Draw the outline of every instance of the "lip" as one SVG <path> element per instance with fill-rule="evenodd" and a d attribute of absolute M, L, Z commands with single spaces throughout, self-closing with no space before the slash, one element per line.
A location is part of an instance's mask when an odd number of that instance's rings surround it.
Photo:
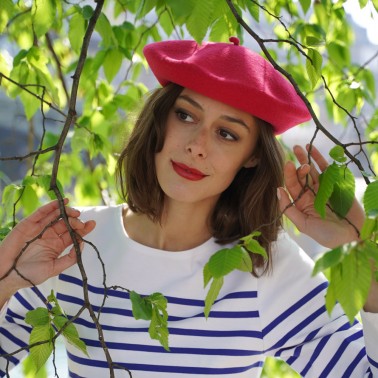
<path fill-rule="evenodd" d="M 184 164 L 173 161 L 171 161 L 174 171 L 180 176 L 186 179 L 193 181 L 198 181 L 206 177 L 207 177 L 207 175 L 196 169 L 189 167 Z"/>

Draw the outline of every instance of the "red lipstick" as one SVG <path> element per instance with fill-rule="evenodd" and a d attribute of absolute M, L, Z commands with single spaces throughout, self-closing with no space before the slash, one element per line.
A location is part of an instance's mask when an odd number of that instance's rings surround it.
<path fill-rule="evenodd" d="M 193 168 L 191 168 L 183 164 L 172 161 L 172 164 L 173 168 L 178 175 L 186 179 L 193 181 L 197 181 L 202 179 L 208 176 L 198 170 Z"/>

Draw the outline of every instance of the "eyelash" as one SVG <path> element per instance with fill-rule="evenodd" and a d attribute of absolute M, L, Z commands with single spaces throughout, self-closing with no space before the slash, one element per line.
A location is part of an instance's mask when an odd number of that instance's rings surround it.
<path fill-rule="evenodd" d="M 233 133 L 226 129 L 222 128 L 220 128 L 217 132 L 218 132 L 218 134 L 223 140 L 231 142 L 233 141 L 237 141 L 239 138 Z M 188 123 L 195 122 L 193 118 L 188 112 L 181 109 L 176 109 L 175 112 L 176 115 L 179 120 L 185 123 Z M 188 120 L 182 118 L 182 116 L 189 117 L 194 121 L 186 121 Z M 223 134 L 227 134 L 227 136 L 225 137 L 221 135 Z M 227 138 L 230 137 L 231 137 L 231 139 Z"/>

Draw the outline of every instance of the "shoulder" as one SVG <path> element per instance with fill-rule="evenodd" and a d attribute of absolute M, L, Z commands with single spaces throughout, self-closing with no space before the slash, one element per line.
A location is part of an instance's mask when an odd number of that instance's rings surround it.
<path fill-rule="evenodd" d="M 91 220 L 95 220 L 97 225 L 108 222 L 110 220 L 115 220 L 119 221 L 121 219 L 124 206 L 123 204 L 118 204 L 120 205 L 104 206 L 80 207 L 76 207 L 81 213 L 80 218 L 84 221 Z"/>

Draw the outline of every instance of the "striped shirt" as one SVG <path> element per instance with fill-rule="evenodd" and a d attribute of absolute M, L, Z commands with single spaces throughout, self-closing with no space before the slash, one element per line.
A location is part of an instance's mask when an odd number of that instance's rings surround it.
<path fill-rule="evenodd" d="M 357 322 L 351 326 L 340 308 L 336 307 L 331 317 L 327 313 L 324 299 L 327 283 L 322 275 L 311 277 L 313 262 L 284 232 L 273 246 L 273 273 L 257 278 L 248 273 L 235 271 L 226 276 L 223 287 L 207 321 L 204 315 L 204 300 L 207 290 L 203 286 L 203 267 L 213 253 L 221 248 L 213 239 L 191 250 L 178 252 L 168 252 L 144 246 L 128 238 L 122 223 L 122 206 L 88 208 L 82 211 L 82 220 L 96 219 L 96 231 L 89 235 L 83 253 L 84 266 L 88 277 L 89 298 L 94 310 L 102 309 L 99 318 L 103 329 L 105 341 L 113 362 L 130 370 L 133 378 L 151 378 L 218 377 L 251 378 L 260 376 L 265 356 L 276 356 L 288 362 L 297 372 L 306 377 L 378 377 L 378 314 L 366 314 L 369 330 L 364 337 L 362 326 Z M 69 317 L 75 316 L 83 305 L 83 282 L 78 267 L 73 267 L 35 289 L 24 289 L 11 298 L 2 316 L 0 332 L 0 354 L 9 353 L 27 345 L 31 328 L 24 322 L 25 313 L 33 308 L 44 306 L 39 293 L 47 296 L 53 288 L 60 304 Z M 109 367 L 94 324 L 86 309 L 75 322 L 80 336 L 87 346 L 89 357 L 67 343 L 69 377 L 109 377 Z M 128 292 L 119 287 L 137 291 L 141 296 L 161 291 L 168 300 L 169 353 L 157 341 L 151 339 L 148 332 L 149 322 L 133 318 Z M 16 364 L 25 356 L 24 351 L 9 358 L 9 366 Z M 0 375 L 4 377 L 7 366 L 7 359 L 0 356 Z M 115 377 L 129 377 L 128 372 L 116 367 Z M 105 267 L 106 287 L 115 287 L 105 293 L 102 261 Z M 102 262 L 98 259 L 97 251 L 101 256 Z"/>

